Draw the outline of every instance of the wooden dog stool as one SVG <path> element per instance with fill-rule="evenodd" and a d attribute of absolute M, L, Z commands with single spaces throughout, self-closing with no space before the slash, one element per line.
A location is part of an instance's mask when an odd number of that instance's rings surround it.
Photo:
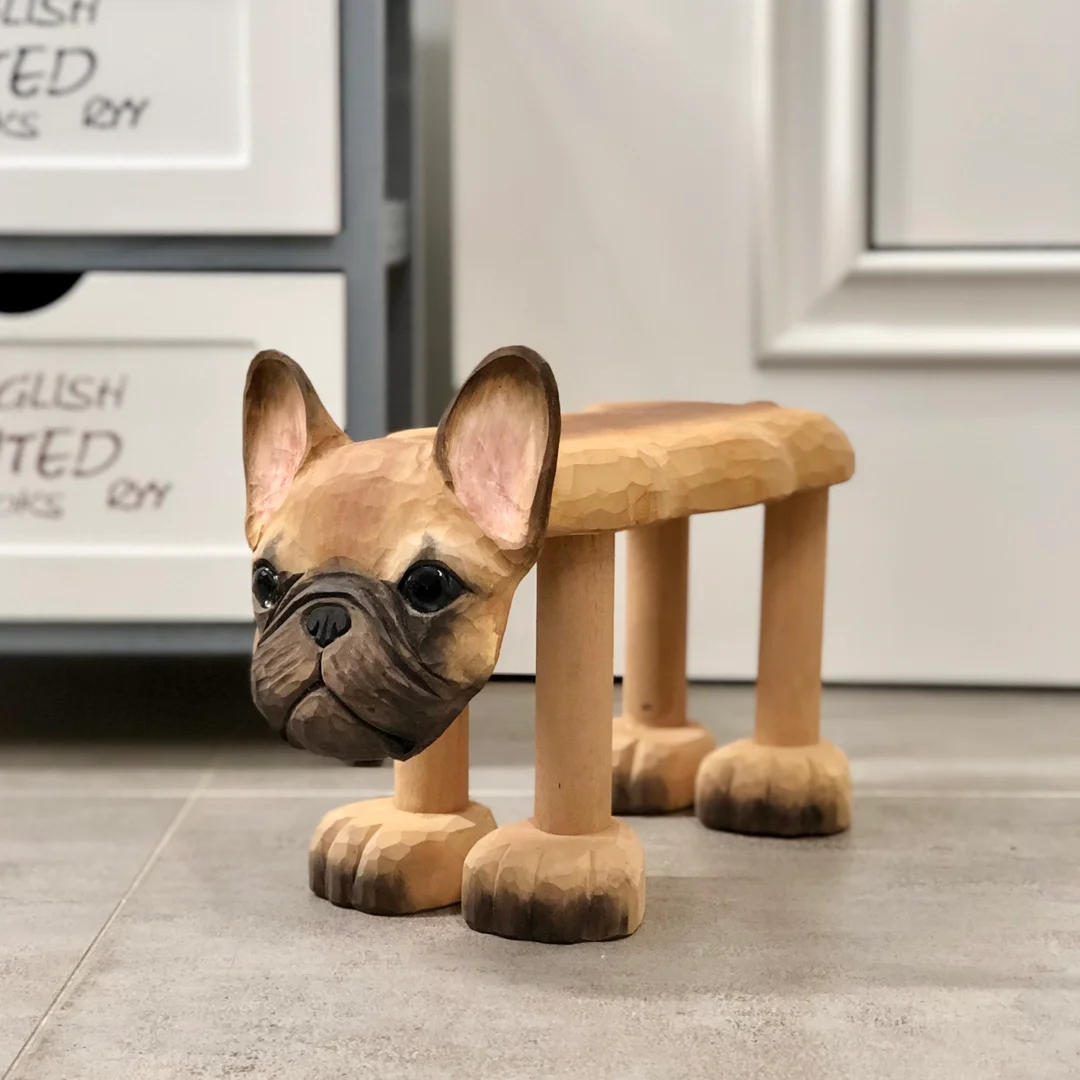
<path fill-rule="evenodd" d="M 547 538 L 537 567 L 536 742 L 535 812 L 533 819 L 497 829 L 488 810 L 468 799 L 468 710 L 433 746 L 411 760 L 396 764 L 394 799 L 353 804 L 327 814 L 313 838 L 310 866 L 313 891 L 344 905 L 380 913 L 406 913 L 462 901 L 466 922 L 479 931 L 546 942 L 602 940 L 633 933 L 644 916 L 644 854 L 633 830 L 611 813 L 665 812 L 691 806 L 708 827 L 757 834 L 800 836 L 840 832 L 851 821 L 850 777 L 844 754 L 818 736 L 828 488 L 851 477 L 855 458 L 846 436 L 824 416 L 765 403 L 731 406 L 696 403 L 610 404 L 564 418 Z M 685 669 L 689 515 L 766 505 L 759 666 L 754 736 L 714 751 L 711 735 L 687 719 Z M 628 529 L 628 623 L 623 715 L 612 722 L 614 571 L 614 532 Z M 400 433 L 393 438 L 432 439 L 427 430 Z M 363 865 L 369 845 L 379 863 Z"/>

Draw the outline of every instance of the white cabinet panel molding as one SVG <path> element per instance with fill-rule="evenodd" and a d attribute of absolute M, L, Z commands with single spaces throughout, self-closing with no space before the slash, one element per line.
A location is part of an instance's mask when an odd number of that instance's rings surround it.
<path fill-rule="evenodd" d="M 0 232 L 12 234 L 335 234 L 340 231 L 339 0 L 108 0 L 60 3 L 0 5 Z"/>
<path fill-rule="evenodd" d="M 0 621 L 242 621 L 252 616 L 248 580 L 249 555 L 243 534 L 244 490 L 241 450 L 242 393 L 249 360 L 260 348 L 280 348 L 302 362 L 331 414 L 343 424 L 346 384 L 344 278 L 333 273 L 86 273 L 71 292 L 44 309 L 0 319 Z"/>
<path fill-rule="evenodd" d="M 874 250 L 869 243 L 870 0 L 757 0 L 754 6 L 756 48 L 756 272 L 755 355 L 762 364 L 925 363 L 1074 363 L 1080 360 L 1080 250 L 1007 251 Z"/>

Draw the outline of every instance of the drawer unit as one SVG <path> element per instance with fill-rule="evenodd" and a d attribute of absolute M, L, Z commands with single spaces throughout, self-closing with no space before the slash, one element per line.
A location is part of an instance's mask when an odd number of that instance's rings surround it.
<path fill-rule="evenodd" d="M 244 494 L 241 449 L 241 400 L 247 364 L 259 348 L 277 347 L 302 360 L 336 421 L 345 424 L 345 311 L 343 278 L 338 274 L 88 273 L 55 303 L 35 312 L 0 315 L 0 621 L 249 620 L 251 613 L 248 583 L 249 554 L 243 535 Z"/>
<path fill-rule="evenodd" d="M 247 651 L 252 631 L 240 442 L 241 393 L 248 361 L 260 347 L 281 348 L 304 364 L 332 412 L 354 438 L 371 438 L 413 422 L 417 391 L 412 342 L 412 265 L 408 229 L 412 174 L 411 43 L 408 0 L 20 0 L 0 4 L 0 651 Z"/>
<path fill-rule="evenodd" d="M 333 234 L 340 227 L 338 0 L 61 0 L 18 0 L 0 5 L 0 232 L 27 234 Z"/>

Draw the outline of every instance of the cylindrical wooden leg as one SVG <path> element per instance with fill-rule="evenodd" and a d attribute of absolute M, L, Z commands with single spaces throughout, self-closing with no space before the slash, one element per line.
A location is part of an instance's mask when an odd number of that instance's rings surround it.
<path fill-rule="evenodd" d="M 599 832 L 610 823 L 609 728 L 613 690 L 614 537 L 613 533 L 601 533 L 548 539 L 537 572 L 536 792 L 535 821 L 544 832 L 571 835 Z"/>
<path fill-rule="evenodd" d="M 469 802 L 469 716 L 467 707 L 435 743 L 412 759 L 394 764 L 394 806 L 400 810 L 419 813 L 448 814 L 462 810 Z"/>
<path fill-rule="evenodd" d="M 775 746 L 815 745 L 819 740 L 822 642 L 825 582 L 828 488 L 797 495 L 766 507 L 758 674 L 754 739 L 761 744 Z"/>
<path fill-rule="evenodd" d="M 687 721 L 686 647 L 689 544 L 689 518 L 682 518 L 631 529 L 627 536 L 627 593 L 626 660 L 623 682 L 623 715 L 615 719 L 612 734 L 611 798 L 614 811 L 621 814 L 660 813 L 683 809 L 693 804 L 695 775 L 702 759 L 714 747 L 714 739 L 702 727 Z"/>
<path fill-rule="evenodd" d="M 338 808 L 323 817 L 312 840 L 309 858 L 310 885 L 314 892 L 336 904 L 378 914 L 406 914 L 459 903 L 464 860 L 475 843 L 496 827 L 489 809 L 468 799 L 468 712 L 467 708 L 435 743 L 410 761 L 395 763 L 395 790 L 392 798 L 372 799 Z"/>
<path fill-rule="evenodd" d="M 635 723 L 660 727 L 682 726 L 686 721 L 686 667 L 689 518 L 682 518 L 629 530 L 627 537 L 627 569 L 626 664 L 623 682 L 623 716 Z"/>
<path fill-rule="evenodd" d="M 851 786 L 847 759 L 840 750 L 819 738 L 822 642 L 828 502 L 828 488 L 801 493 L 766 507 L 758 677 L 754 737 L 721 747 L 702 762 L 696 785 L 696 811 L 702 822 L 713 828 L 756 834 L 799 836 L 835 833 L 850 826 Z"/>
<path fill-rule="evenodd" d="M 560 943 L 610 939 L 634 932 L 644 912 L 644 854 L 631 828 L 611 818 L 609 722 L 613 692 L 614 541 L 610 533 L 547 539 L 537 567 L 536 803 L 534 819 L 497 829 L 478 843 L 466 859 L 462 903 L 466 922 L 474 929 L 509 937 Z"/>

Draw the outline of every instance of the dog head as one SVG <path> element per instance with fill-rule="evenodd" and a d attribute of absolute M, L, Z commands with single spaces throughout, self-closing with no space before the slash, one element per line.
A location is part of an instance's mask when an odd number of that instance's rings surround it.
<path fill-rule="evenodd" d="M 247 492 L 246 536 L 253 553 L 252 592 L 256 623 L 251 675 L 254 700 L 265 717 L 290 744 L 346 760 L 407 759 L 433 743 L 489 678 L 496 663 L 514 591 L 539 554 L 549 512 L 560 432 L 557 385 L 547 364 L 528 348 L 507 348 L 491 354 L 474 371 L 446 412 L 437 430 L 406 432 L 373 441 L 352 442 L 329 417 L 300 366 L 280 352 L 261 352 L 250 365 L 244 399 L 244 458 Z"/>

